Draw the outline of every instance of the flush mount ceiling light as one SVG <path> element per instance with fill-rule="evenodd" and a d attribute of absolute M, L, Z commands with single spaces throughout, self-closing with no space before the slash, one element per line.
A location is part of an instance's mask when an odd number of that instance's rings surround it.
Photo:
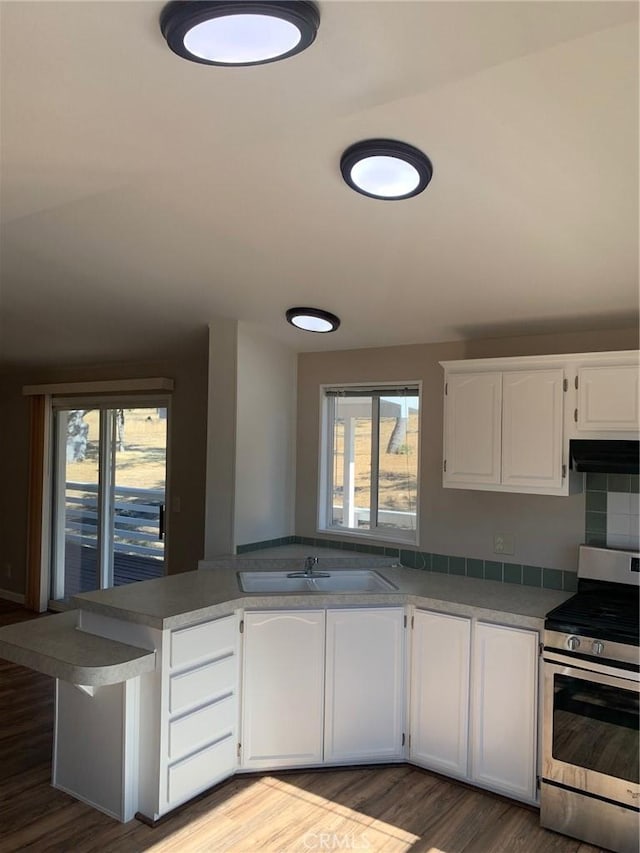
<path fill-rule="evenodd" d="M 174 0 L 164 7 L 160 19 L 161 30 L 170 48 L 177 54 L 192 61 L 205 64 L 227 66 L 247 66 L 272 62 L 297 54 L 312 44 L 316 36 L 320 20 L 317 6 L 307 0 Z"/>
<path fill-rule="evenodd" d="M 351 146 L 343 153 L 340 164 L 342 175 L 346 183 L 354 190 L 369 197 L 387 200 L 396 200 L 409 198 L 422 192 L 431 180 L 433 172 L 431 161 L 423 152 L 413 146 L 399 141 L 384 139 L 372 139 L 359 142 Z"/>
<path fill-rule="evenodd" d="M 340 321 L 337 316 L 325 310 L 306 307 L 295 307 L 287 310 L 286 314 L 286 318 L 289 323 L 298 328 L 307 331 L 319 333 L 327 333 L 337 330 L 340 325 Z"/>

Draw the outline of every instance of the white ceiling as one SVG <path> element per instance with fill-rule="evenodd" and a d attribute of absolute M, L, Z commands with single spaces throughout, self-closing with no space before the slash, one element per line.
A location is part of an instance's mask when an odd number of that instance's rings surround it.
<path fill-rule="evenodd" d="M 157 27 L 161 2 L 6 2 L 1 9 L 1 242 L 2 356 L 5 363 L 69 363 L 143 353 L 178 340 L 216 315 L 254 322 L 298 350 L 336 349 L 634 324 L 638 316 L 638 4 L 634 2 L 322 2 L 319 37 L 309 50 L 284 62 L 238 70 L 190 64 L 169 51 Z M 356 139 L 387 136 L 421 147 L 434 163 L 434 178 L 424 194 L 403 202 L 374 201 L 349 190 L 338 173 L 341 152 Z M 329 336 L 307 335 L 286 325 L 283 311 L 297 304 L 327 308 L 342 317 L 341 330 Z"/>

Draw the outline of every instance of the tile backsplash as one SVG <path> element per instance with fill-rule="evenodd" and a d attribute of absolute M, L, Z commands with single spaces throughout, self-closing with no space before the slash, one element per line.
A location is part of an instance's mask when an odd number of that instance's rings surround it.
<path fill-rule="evenodd" d="M 393 547 L 377 546 L 349 541 L 309 538 L 311 537 L 290 536 L 281 539 L 252 543 L 238 547 L 237 554 L 247 556 L 253 551 L 289 544 L 302 544 L 317 548 L 333 548 L 360 553 L 387 557 L 407 567 L 436 573 L 466 576 L 479 579 L 557 590 L 575 591 L 577 578 L 575 572 L 536 566 L 431 553 Z"/>
<path fill-rule="evenodd" d="M 585 541 L 588 545 L 636 550 L 640 547 L 639 475 L 617 474 L 586 474 L 586 498 Z"/>

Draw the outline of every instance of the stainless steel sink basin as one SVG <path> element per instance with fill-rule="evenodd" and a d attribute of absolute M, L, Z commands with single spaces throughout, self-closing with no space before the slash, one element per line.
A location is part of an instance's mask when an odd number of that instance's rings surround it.
<path fill-rule="evenodd" d="M 242 571 L 237 573 L 240 589 L 249 593 L 272 593 L 287 592 L 310 593 L 344 593 L 351 592 L 370 593 L 394 591 L 398 588 L 375 570 L 334 570 L 326 577 L 307 578 L 303 577 L 288 577 L 288 573 L 279 571 L 265 572 Z"/>

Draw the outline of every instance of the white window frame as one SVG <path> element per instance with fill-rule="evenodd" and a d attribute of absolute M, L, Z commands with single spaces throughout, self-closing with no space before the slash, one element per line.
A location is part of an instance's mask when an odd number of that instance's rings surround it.
<path fill-rule="evenodd" d="M 420 519 L 422 411 L 423 407 L 422 380 L 403 380 L 392 382 L 380 382 L 336 383 L 320 385 L 319 466 L 317 505 L 317 533 L 337 535 L 356 540 L 380 540 L 399 544 L 420 545 Z M 416 530 L 389 529 L 373 526 L 368 530 L 360 530 L 331 524 L 332 510 L 333 437 L 333 424 L 329 424 L 329 416 L 332 409 L 332 401 L 336 397 L 328 396 L 326 392 L 338 389 L 351 390 L 383 389 L 396 390 L 403 387 L 417 388 L 420 402 L 418 420 L 417 476 L 416 501 Z M 377 429 L 372 432 L 372 456 L 377 460 Z M 377 506 L 371 506 L 371 519 L 377 512 Z M 376 468 L 372 465 L 372 477 Z"/>

